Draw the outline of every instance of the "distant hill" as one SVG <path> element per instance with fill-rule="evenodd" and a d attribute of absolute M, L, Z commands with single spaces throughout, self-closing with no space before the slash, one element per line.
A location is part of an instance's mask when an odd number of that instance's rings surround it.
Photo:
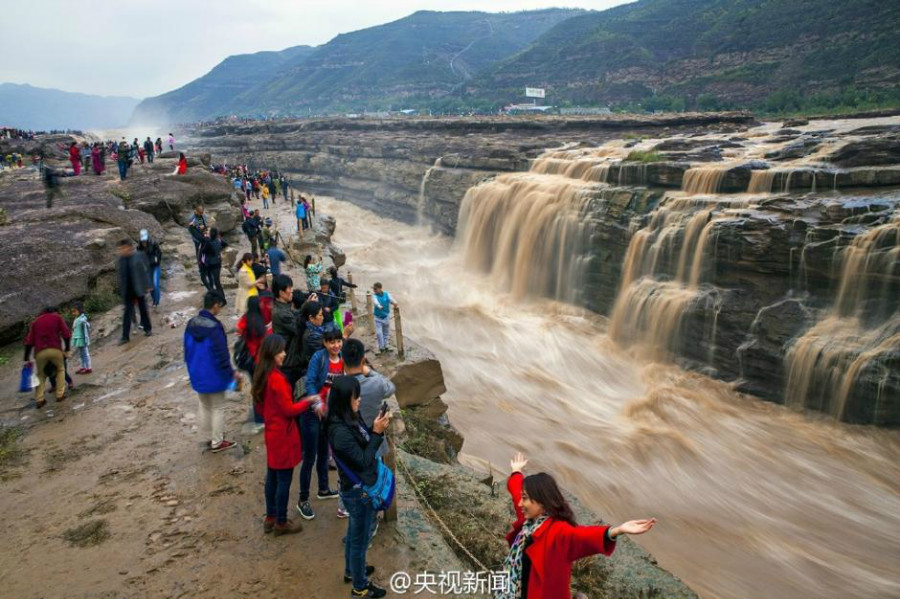
<path fill-rule="evenodd" d="M 841 102 L 840 94 L 879 94 L 900 104 L 900 2 L 879 0 L 644 0 L 600 12 L 573 17 L 545 33 L 532 46 L 498 65 L 468 86 L 469 98 L 502 102 L 520 95 L 525 85 L 548 88 L 548 103 L 598 104 L 656 103 L 659 108 L 740 108 L 784 104 L 818 94 L 824 104 L 830 96 Z"/>
<path fill-rule="evenodd" d="M 0 83 L 0 126 L 13 126 L 35 130 L 115 128 L 126 125 L 132 112 L 139 102 L 138 98 L 112 96 L 98 96 L 30 86 L 26 84 Z"/>
<path fill-rule="evenodd" d="M 281 55 L 295 48 L 266 57 L 268 66 L 260 67 L 255 63 L 260 54 L 228 58 L 207 75 L 175 91 L 145 100 L 135 112 L 133 122 L 150 117 L 172 121 L 189 121 L 227 115 L 296 114 L 315 112 L 369 109 L 400 108 L 442 97 L 459 90 L 477 74 L 526 47 L 547 30 L 584 10 L 548 9 L 536 11 L 495 14 L 480 12 L 439 12 L 421 11 L 391 23 L 337 36 L 326 44 L 283 59 Z M 240 58 L 256 76 L 246 78 L 244 89 L 235 94 L 231 84 L 235 77 L 226 75 L 226 65 Z"/>
<path fill-rule="evenodd" d="M 546 105 L 590 105 L 643 110 L 686 110 L 753 109 L 771 112 L 850 110 L 900 105 L 900 2 L 894 0 L 642 0 L 600 12 L 555 9 L 509 13 L 420 11 L 398 21 L 338 36 L 323 46 L 293 48 L 280 52 L 230 57 L 205 76 L 173 92 L 143 101 L 136 111 L 134 120 L 191 121 L 233 114 L 245 116 L 318 114 L 412 108 L 431 110 L 496 110 L 503 105 L 523 101 L 525 86 L 546 88 Z"/>
<path fill-rule="evenodd" d="M 146 99 L 137 106 L 132 119 L 133 124 L 164 122 L 184 122 L 231 114 L 236 106 L 235 99 L 245 92 L 260 93 L 260 87 L 264 85 L 282 68 L 310 55 L 316 48 L 309 46 L 296 46 L 277 52 L 268 51 L 228 57 L 205 75 L 177 89 L 158 96 Z"/>

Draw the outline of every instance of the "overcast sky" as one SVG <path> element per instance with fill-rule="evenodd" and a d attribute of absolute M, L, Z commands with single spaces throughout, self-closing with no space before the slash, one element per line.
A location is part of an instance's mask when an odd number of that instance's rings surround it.
<path fill-rule="evenodd" d="M 4 26 L 0 41 L 0 82 L 22 83 L 84 93 L 146 97 L 170 91 L 200 77 L 229 55 L 281 49 L 297 45 L 321 45 L 336 35 L 396 20 L 419 10 L 486 10 L 491 12 L 525 10 L 561 6 L 602 10 L 622 3 L 626 0 L 493 0 L 489 2 L 458 0 L 324 0 L 316 3 L 305 0 L 270 0 L 261 2 L 245 0 L 92 0 L 85 2 L 69 0 L 40 0 L 3 2 L 2 14 Z"/>

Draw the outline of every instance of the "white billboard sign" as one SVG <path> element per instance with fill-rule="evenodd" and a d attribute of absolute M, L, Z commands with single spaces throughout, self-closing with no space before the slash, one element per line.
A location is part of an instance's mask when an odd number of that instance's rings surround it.
<path fill-rule="evenodd" d="M 525 92 L 526 97 L 535 98 L 545 98 L 545 89 L 541 88 L 536 88 L 526 87 Z"/>

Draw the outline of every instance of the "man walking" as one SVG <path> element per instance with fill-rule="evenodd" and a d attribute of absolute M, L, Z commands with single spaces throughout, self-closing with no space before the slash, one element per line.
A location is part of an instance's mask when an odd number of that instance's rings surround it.
<path fill-rule="evenodd" d="M 287 262 L 287 257 L 284 251 L 278 248 L 277 238 L 273 235 L 269 242 L 269 248 L 267 252 L 269 262 L 269 266 L 273 276 L 277 276 L 281 274 L 281 264 Z"/>
<path fill-rule="evenodd" d="M 154 160 L 154 145 L 149 136 L 148 136 L 143 144 L 144 149 L 147 159 L 148 163 L 152 164 Z"/>
<path fill-rule="evenodd" d="M 255 210 L 253 215 L 250 218 L 246 219 L 242 225 L 242 231 L 247 235 L 251 248 L 251 253 L 255 254 L 259 254 L 259 246 L 260 226 L 261 218 L 258 210 Z"/>
<path fill-rule="evenodd" d="M 224 438 L 225 420 L 225 393 L 232 384 L 240 381 L 240 373 L 233 368 L 231 363 L 226 333 L 222 324 L 216 317 L 225 303 L 225 299 L 216 291 L 208 291 L 204 297 L 204 309 L 188 322 L 184 336 L 185 360 L 192 387 L 198 394 L 199 400 L 198 418 L 200 432 L 208 438 L 208 446 L 211 452 L 215 453 L 234 448 L 237 444 Z"/>
<path fill-rule="evenodd" d="M 35 357 L 35 367 L 38 380 L 38 385 L 35 392 L 36 409 L 42 408 L 46 403 L 44 396 L 46 380 L 45 368 L 48 364 L 53 364 L 56 369 L 56 381 L 55 390 L 57 402 L 64 401 L 66 388 L 63 343 L 67 354 L 70 350 L 71 333 L 64 320 L 53 307 L 47 307 L 30 326 L 24 341 L 25 349 L 24 359 L 26 363 L 30 361 L 30 357 L 33 349 Z"/>
<path fill-rule="evenodd" d="M 135 303 L 139 309 L 141 326 L 144 331 L 145 336 L 150 336 L 152 327 L 147 308 L 145 294 L 153 289 L 148 272 L 148 265 L 144 256 L 135 252 L 131 239 L 123 239 L 118 245 L 119 259 L 117 265 L 117 269 L 119 290 L 124 304 L 123 327 L 122 336 L 117 344 L 123 345 L 129 342 L 131 325 L 134 315 Z"/>

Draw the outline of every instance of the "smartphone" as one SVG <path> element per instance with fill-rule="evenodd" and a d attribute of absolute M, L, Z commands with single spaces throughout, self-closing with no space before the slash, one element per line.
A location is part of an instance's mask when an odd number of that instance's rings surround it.
<path fill-rule="evenodd" d="M 386 413 L 388 409 L 388 405 L 386 401 L 385 400 L 382 404 L 380 412 L 379 417 L 383 417 Z"/>

